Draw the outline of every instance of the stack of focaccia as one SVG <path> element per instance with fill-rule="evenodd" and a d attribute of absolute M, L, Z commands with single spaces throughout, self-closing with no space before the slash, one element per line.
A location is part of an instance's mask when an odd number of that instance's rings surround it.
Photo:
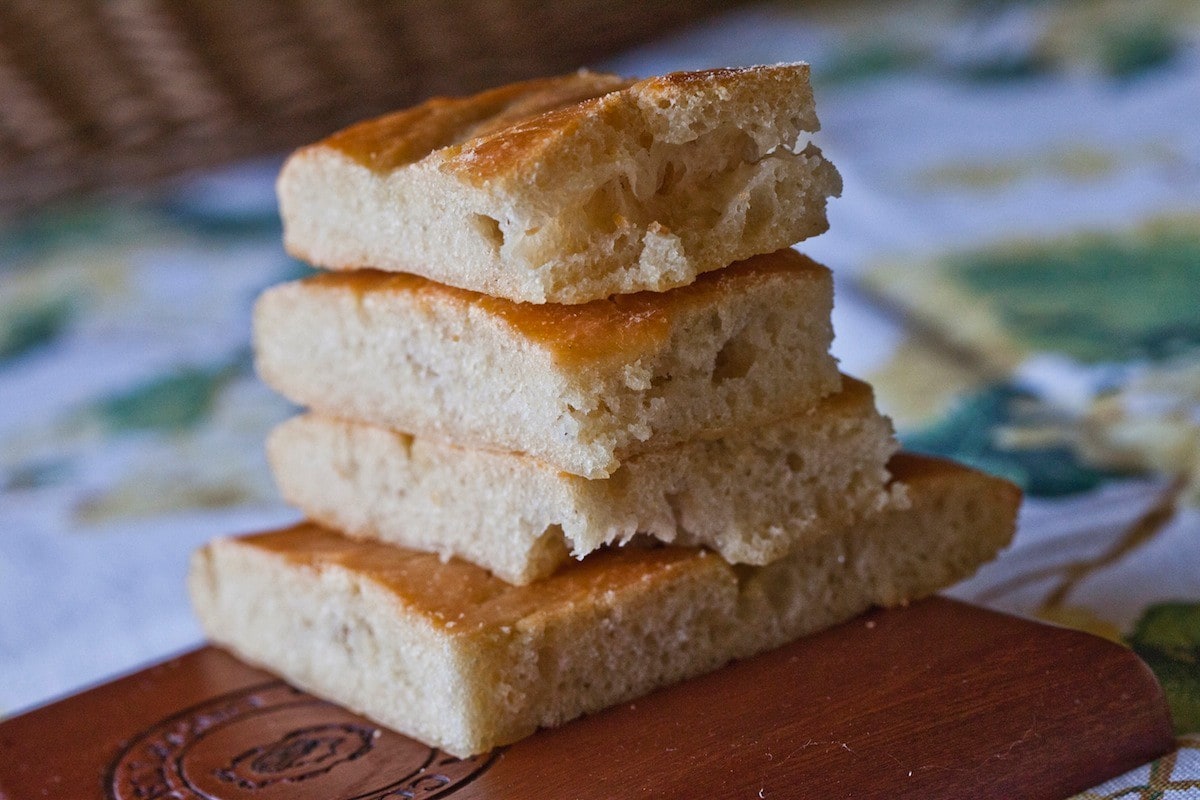
<path fill-rule="evenodd" d="M 841 191 L 839 175 L 806 136 L 818 128 L 806 65 L 682 73 L 636 82 L 588 72 L 505 87 L 462 99 L 441 99 L 348 129 L 293 155 L 278 182 L 288 249 L 331 273 L 267 290 L 256 308 L 255 351 L 263 380 L 309 411 L 273 431 L 267 449 L 282 494 L 313 520 L 287 530 L 213 542 L 194 559 L 190 585 L 199 616 L 214 641 L 308 689 L 455 755 L 477 753 L 782 643 L 875 606 L 903 603 L 967 576 L 1011 537 L 1018 495 L 1011 485 L 952 464 L 902 455 L 866 384 L 839 374 L 831 354 L 832 275 L 787 246 L 826 229 L 825 200 Z"/>

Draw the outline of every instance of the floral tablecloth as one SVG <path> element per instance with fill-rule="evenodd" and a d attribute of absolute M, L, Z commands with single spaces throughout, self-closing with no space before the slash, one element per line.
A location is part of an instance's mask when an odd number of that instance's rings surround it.
<path fill-rule="evenodd" d="M 801 246 L 838 273 L 835 349 L 846 371 L 870 380 L 908 448 L 949 455 L 1018 481 L 1028 492 L 1017 540 L 1002 557 L 950 593 L 979 603 L 1084 629 L 1129 645 L 1152 667 L 1167 692 L 1180 738 L 1177 752 L 1083 796 L 1200 798 L 1200 134 L 1200 3 L 1155 2 L 1046 2 L 777 5 L 744 11 L 601 66 L 638 75 L 724 64 L 811 61 L 824 128 L 818 139 L 847 179 L 843 198 L 831 204 L 831 232 Z M 186 555 L 210 536 L 286 523 L 297 516 L 278 501 L 261 450 L 264 433 L 293 410 L 254 379 L 249 350 L 249 309 L 258 290 L 308 270 L 282 253 L 272 182 L 279 161 L 266 161 L 189 179 L 148 200 L 92 202 L 54 209 L 0 232 L 0 713 L 14 712 L 193 644 L 201 638 L 182 591 Z"/>

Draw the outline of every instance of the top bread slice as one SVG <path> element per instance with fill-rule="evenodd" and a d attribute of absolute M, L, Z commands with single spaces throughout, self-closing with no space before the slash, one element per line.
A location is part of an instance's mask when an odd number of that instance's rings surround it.
<path fill-rule="evenodd" d="M 618 294 L 662 290 L 690 283 L 698 274 L 792 244 L 827 229 L 826 199 L 841 192 L 841 177 L 805 135 L 818 129 L 807 64 L 684 72 L 633 82 L 611 75 L 584 72 L 509 85 L 464 98 L 436 98 L 408 110 L 360 123 L 292 154 L 277 182 L 287 250 L 293 255 L 326 269 L 369 268 L 418 274 L 445 284 L 518 301 L 574 304 Z"/>

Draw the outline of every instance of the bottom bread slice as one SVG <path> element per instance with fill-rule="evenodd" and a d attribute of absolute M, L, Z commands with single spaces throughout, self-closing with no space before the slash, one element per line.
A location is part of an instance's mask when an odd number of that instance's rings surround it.
<path fill-rule="evenodd" d="M 194 556 L 189 582 L 195 609 L 210 638 L 246 659 L 276 672 L 298 686 L 339 703 L 396 730 L 463 758 L 516 740 L 533 732 L 638 696 L 855 616 L 873 605 L 895 605 L 931 593 L 969 575 L 1011 539 L 1020 492 L 1010 483 L 946 462 L 900 454 L 890 464 L 896 479 L 907 484 L 912 504 L 818 539 L 766 567 L 732 566 L 706 550 L 670 546 L 610 548 L 571 563 L 547 579 L 515 587 L 470 564 L 373 542 L 353 541 L 309 523 L 281 531 L 215 541 Z"/>

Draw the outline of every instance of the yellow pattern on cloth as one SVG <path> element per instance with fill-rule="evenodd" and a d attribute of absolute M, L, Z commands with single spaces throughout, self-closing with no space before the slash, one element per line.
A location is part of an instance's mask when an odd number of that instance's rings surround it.
<path fill-rule="evenodd" d="M 1180 737 L 1177 750 L 1147 765 L 1140 767 L 1090 790 L 1074 796 L 1069 800 L 1195 800 L 1200 797 L 1200 734 Z"/>

